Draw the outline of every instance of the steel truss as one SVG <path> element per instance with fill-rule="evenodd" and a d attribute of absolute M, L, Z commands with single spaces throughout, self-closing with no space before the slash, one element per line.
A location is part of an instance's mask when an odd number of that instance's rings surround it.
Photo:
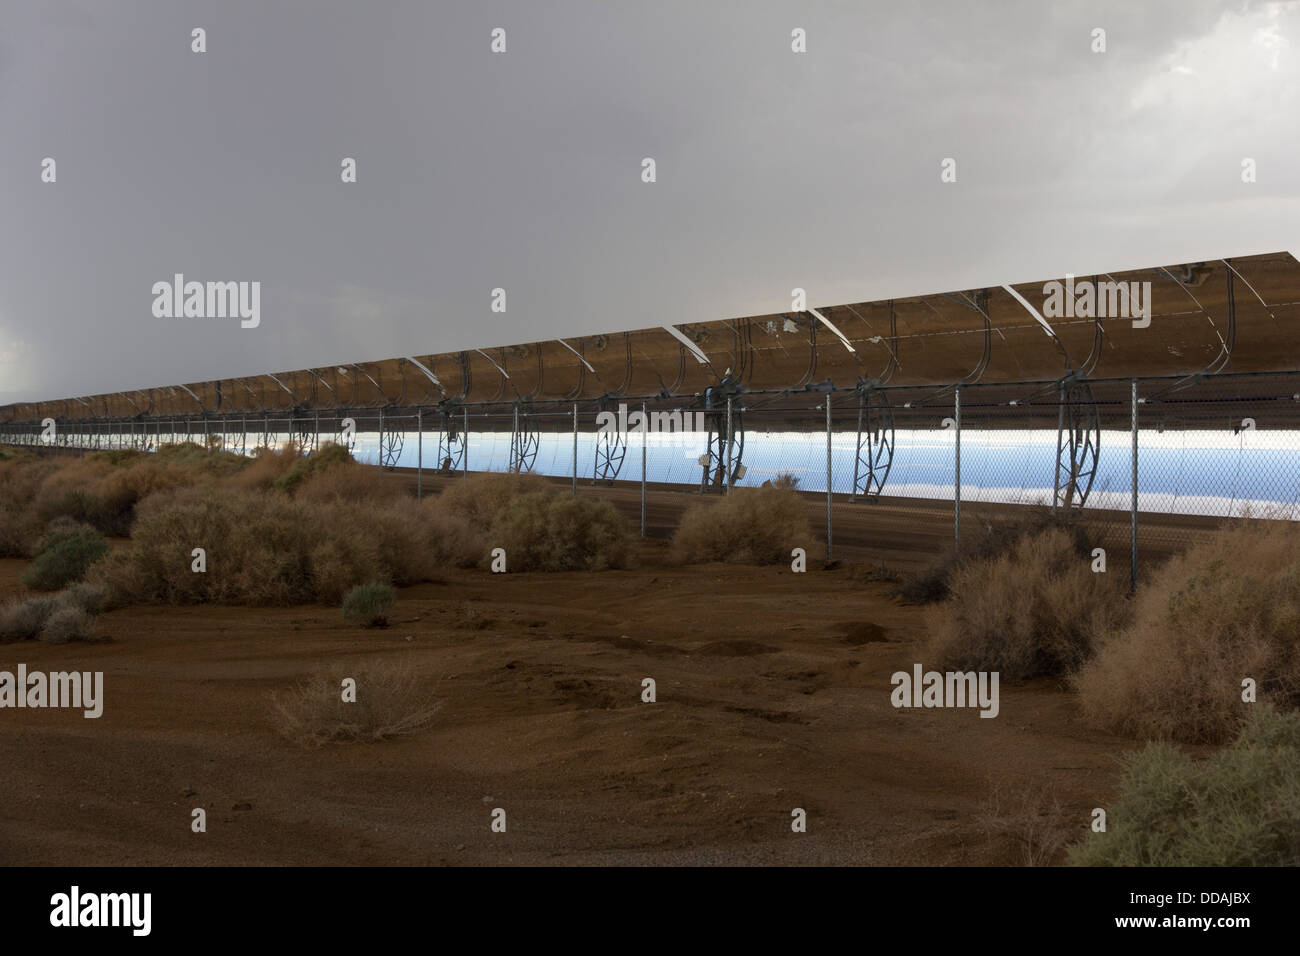
<path fill-rule="evenodd" d="M 516 473 L 531 472 L 534 468 L 540 443 L 540 436 L 536 426 L 536 418 L 529 413 L 530 403 L 522 399 L 514 403 L 514 426 L 512 434 L 510 457 L 510 471 Z"/>
<path fill-rule="evenodd" d="M 1067 378 L 1059 386 L 1057 453 L 1054 487 L 1053 508 L 1082 508 L 1086 503 L 1097 472 L 1100 447 L 1100 413 L 1090 385 L 1085 379 Z"/>
<path fill-rule="evenodd" d="M 709 487 L 719 488 L 728 487 L 744 476 L 743 456 L 745 437 L 743 413 L 736 400 L 740 393 L 739 382 L 727 376 L 720 384 L 705 390 L 705 417 L 708 429 L 707 453 L 701 457 L 701 492 L 707 491 Z"/>
<path fill-rule="evenodd" d="M 874 384 L 864 382 L 857 387 L 858 407 L 855 467 L 852 500 L 861 497 L 873 502 L 879 498 L 893 464 L 895 441 L 895 422 L 893 410 L 887 392 L 879 390 Z"/>

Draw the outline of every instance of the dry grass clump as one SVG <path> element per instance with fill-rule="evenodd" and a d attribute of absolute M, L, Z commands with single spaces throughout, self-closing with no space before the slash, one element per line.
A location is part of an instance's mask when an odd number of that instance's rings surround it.
<path fill-rule="evenodd" d="M 370 581 L 405 585 L 436 578 L 438 571 L 450 564 L 472 565 L 482 552 L 467 524 L 446 516 L 434 517 L 411 501 L 394 501 L 378 505 L 301 503 L 279 493 L 242 492 L 208 486 L 151 498 L 140 509 L 131 547 L 110 555 L 93 569 L 90 580 L 108 587 L 113 605 L 132 603 L 282 605 L 315 602 L 337 604 L 352 587 Z M 206 551 L 206 572 L 191 570 L 195 547 Z"/>
<path fill-rule="evenodd" d="M 1133 625 L 1106 637 L 1093 661 L 1075 679 L 1085 720 L 1124 735 L 1216 744 L 1231 739 L 1243 716 L 1255 706 L 1242 701 L 1243 679 L 1254 679 L 1259 699 L 1288 710 L 1300 707 L 1300 530 L 1290 523 L 1248 523 L 1222 529 L 1209 540 L 1168 561 L 1139 589 Z"/>
<path fill-rule="evenodd" d="M 1103 573 L 1093 573 L 1090 559 L 1080 556 L 1070 535 L 1055 527 L 1018 540 L 1002 555 L 962 563 L 951 576 L 949 600 L 931 612 L 929 657 L 942 669 L 998 671 L 1004 681 L 1071 674 L 1091 655 L 1096 637 L 1119 623 L 1126 610 L 1122 582 Z"/>
<path fill-rule="evenodd" d="M 442 705 L 430 695 L 408 661 L 393 660 L 355 669 L 340 675 L 316 675 L 286 692 L 272 695 L 272 708 L 282 735 L 303 746 L 316 747 L 339 741 L 373 741 L 414 732 L 429 724 Z M 347 676 L 355 679 L 355 702 L 345 702 L 343 681 Z"/>
<path fill-rule="evenodd" d="M 548 492 L 526 493 L 509 501 L 498 511 L 488 536 L 488 546 L 506 550 L 507 568 L 513 571 L 592 571 L 629 567 L 635 560 L 636 538 L 628 523 L 609 502 L 567 496 Z M 483 564 L 490 565 L 490 557 L 484 557 Z"/>
<path fill-rule="evenodd" d="M 1009 552 L 1020 540 L 1037 535 L 1048 529 L 1055 528 L 1069 535 L 1076 551 L 1081 557 L 1090 555 L 1094 546 L 1075 511 L 1054 512 L 1049 508 L 1026 508 L 1017 518 L 986 521 L 972 527 L 964 533 L 960 553 L 950 549 L 929 566 L 905 580 L 892 594 L 907 604 L 925 604 L 938 602 L 948 598 L 952 576 L 965 563 L 990 559 Z"/>
<path fill-rule="evenodd" d="M 774 564 L 791 561 L 791 551 L 797 547 L 809 548 L 812 536 L 801 497 L 792 488 L 770 487 L 736 488 L 728 495 L 714 502 L 700 502 L 687 511 L 672 539 L 674 559 L 682 563 L 698 563 L 716 561 L 746 564 Z"/>
<path fill-rule="evenodd" d="M 431 506 L 466 519 L 473 526 L 483 531 L 489 530 L 500 512 L 511 500 L 526 494 L 558 494 L 558 489 L 543 477 L 527 473 L 480 473 L 458 480 L 435 498 L 430 499 Z"/>
<path fill-rule="evenodd" d="M 1065 811 L 1056 797 L 1043 788 L 1034 786 L 1017 788 L 1009 792 L 995 784 L 976 818 L 991 844 L 1009 845 L 1015 865 L 1030 867 L 1053 865 L 1061 857 L 1074 830 L 1078 829 L 1077 820 L 1071 825 L 1070 815 Z"/>
<path fill-rule="evenodd" d="M 1232 744 L 1205 760 L 1196 761 L 1166 742 L 1153 742 L 1128 758 L 1121 796 L 1108 814 L 1106 832 L 1089 832 L 1084 840 L 1070 849 L 1069 862 L 1075 865 L 1217 867 L 1300 866 L 1300 713 L 1281 714 L 1268 705 L 1261 705 L 1251 712 Z"/>

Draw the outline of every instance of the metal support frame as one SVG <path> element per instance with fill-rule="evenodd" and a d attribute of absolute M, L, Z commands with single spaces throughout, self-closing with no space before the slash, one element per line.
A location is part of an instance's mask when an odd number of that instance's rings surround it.
<path fill-rule="evenodd" d="M 954 388 L 954 429 L 955 433 L 954 454 L 954 552 L 960 552 L 961 516 L 961 386 Z"/>
<path fill-rule="evenodd" d="M 642 435 L 641 487 L 640 532 L 642 538 L 646 537 L 646 508 L 647 486 L 647 467 L 649 420 L 647 414 L 647 405 L 644 401 L 641 408 L 642 414 L 642 421 L 641 425 Z"/>
<path fill-rule="evenodd" d="M 391 470 L 397 466 L 404 447 L 405 431 L 385 427 L 384 409 L 379 409 L 379 443 L 378 454 L 381 467 Z"/>
<path fill-rule="evenodd" d="M 463 469 L 467 448 L 467 421 L 468 411 L 465 410 L 465 429 L 458 428 L 453 404 L 444 401 L 439 407 L 439 434 L 437 452 L 437 470 L 443 474 L 450 474 Z"/>
<path fill-rule="evenodd" d="M 895 419 L 887 392 L 879 391 L 874 383 L 863 382 L 857 387 L 858 409 L 854 478 L 850 501 L 856 501 L 860 496 L 872 502 L 878 499 L 892 467 L 895 443 Z"/>
<path fill-rule="evenodd" d="M 828 561 L 832 559 L 833 553 L 833 531 L 832 512 L 833 490 L 832 449 L 832 394 L 827 391 L 825 403 L 826 437 L 826 557 Z"/>
<path fill-rule="evenodd" d="M 736 381 L 727 378 L 720 385 L 705 390 L 705 416 L 708 427 L 707 453 L 702 458 L 701 493 L 706 493 L 709 487 L 722 488 L 728 495 L 733 484 L 744 476 L 743 456 L 745 435 L 743 421 L 743 410 L 733 409 L 733 398 L 740 391 Z M 717 401 L 725 395 L 725 404 Z"/>
<path fill-rule="evenodd" d="M 627 452 L 627 435 L 620 427 L 609 429 L 599 429 L 596 434 L 593 473 L 593 481 L 614 481 L 621 471 Z M 607 396 L 600 401 L 600 411 L 609 411 L 610 397 Z"/>
<path fill-rule="evenodd" d="M 1139 446 L 1138 381 L 1135 377 L 1131 383 L 1131 481 L 1130 528 L 1130 592 L 1135 592 L 1137 587 L 1138 565 L 1138 450 Z"/>
<path fill-rule="evenodd" d="M 1057 449 L 1052 510 L 1082 508 L 1086 503 L 1097 472 L 1100 449 L 1100 414 L 1090 386 L 1086 380 L 1068 377 L 1061 382 L 1058 393 L 1058 418 Z"/>
<path fill-rule="evenodd" d="M 534 417 L 526 409 L 523 413 L 521 426 L 521 405 L 525 400 L 519 400 L 513 404 L 513 425 L 510 454 L 510 471 L 516 473 L 533 472 L 539 448 L 540 440 Z"/>

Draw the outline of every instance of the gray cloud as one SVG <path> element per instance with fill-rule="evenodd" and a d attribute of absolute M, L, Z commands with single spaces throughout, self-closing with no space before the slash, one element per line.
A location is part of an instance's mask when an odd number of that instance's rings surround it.
<path fill-rule="evenodd" d="M 848 3 L 332 3 L 0 2 L 5 26 L 0 52 L 0 401 L 58 396 L 783 310 L 795 285 L 822 304 L 1296 247 L 1300 11 L 1295 4 L 1186 2 L 852 4 Z M 197 280 L 261 280 L 262 324 L 252 331 L 225 320 L 154 319 L 149 288 L 177 271 Z M 357 157 L 359 183 L 339 183 L 341 157 Z M 509 53 L 488 52 L 490 28 L 508 30 Z M 490 289 L 507 288 L 509 313 L 489 312 Z M 191 27 L 208 29 L 208 53 L 189 52 Z M 58 160 L 58 184 L 38 181 L 43 156 Z M 939 183 L 940 159 L 958 160 L 958 183 Z M 808 54 L 789 52 L 792 27 L 808 30 Z M 1242 157 L 1258 161 L 1258 183 L 1240 183 Z M 658 183 L 640 182 L 642 157 L 657 159 Z M 1089 51 L 1092 28 L 1107 29 L 1108 52 Z"/>

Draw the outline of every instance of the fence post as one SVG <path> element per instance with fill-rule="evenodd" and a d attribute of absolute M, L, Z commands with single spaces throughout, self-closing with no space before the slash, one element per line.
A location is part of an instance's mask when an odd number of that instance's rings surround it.
<path fill-rule="evenodd" d="M 423 436 L 422 419 L 422 409 L 417 408 L 417 501 L 422 501 L 422 440 Z"/>
<path fill-rule="evenodd" d="M 1061 454 L 1063 439 L 1065 396 L 1065 386 L 1063 381 L 1058 390 L 1058 422 L 1054 479 L 1053 500 L 1051 509 L 1054 515 L 1057 509 L 1061 486 Z M 1069 508 L 1069 501 L 1065 505 Z"/>
<path fill-rule="evenodd" d="M 509 471 L 517 473 L 522 471 L 522 458 L 519 447 L 519 422 L 518 424 L 519 412 L 518 403 L 516 402 L 513 407 L 512 439 L 510 449 L 510 460 Z"/>
<path fill-rule="evenodd" d="M 1138 381 L 1135 377 L 1131 383 L 1131 515 L 1130 592 L 1136 592 L 1138 567 L 1138 391 Z"/>
<path fill-rule="evenodd" d="M 577 493 L 578 471 L 578 403 L 574 401 L 573 408 L 573 461 L 572 482 L 571 495 L 576 498 Z"/>
<path fill-rule="evenodd" d="M 722 457 L 722 466 L 724 470 L 724 493 L 729 495 L 731 488 L 731 470 L 730 459 L 733 454 L 732 396 L 728 394 L 726 410 L 726 442 Z"/>
<path fill-rule="evenodd" d="M 832 559 L 833 545 L 832 503 L 832 447 L 831 394 L 828 390 L 826 394 L 825 407 L 826 431 L 826 542 L 827 540 L 826 555 L 828 561 Z"/>
<path fill-rule="evenodd" d="M 646 500 L 647 478 L 647 451 L 648 435 L 647 404 L 642 402 L 642 464 L 641 487 L 641 537 L 646 537 Z"/>
<path fill-rule="evenodd" d="M 955 466 L 954 489 L 954 553 L 960 552 L 961 489 L 961 416 L 960 385 L 954 391 Z"/>
<path fill-rule="evenodd" d="M 468 459 L 469 437 L 469 416 L 467 407 L 463 407 L 464 453 L 462 457 L 463 465 L 463 476 L 468 478 Z"/>

